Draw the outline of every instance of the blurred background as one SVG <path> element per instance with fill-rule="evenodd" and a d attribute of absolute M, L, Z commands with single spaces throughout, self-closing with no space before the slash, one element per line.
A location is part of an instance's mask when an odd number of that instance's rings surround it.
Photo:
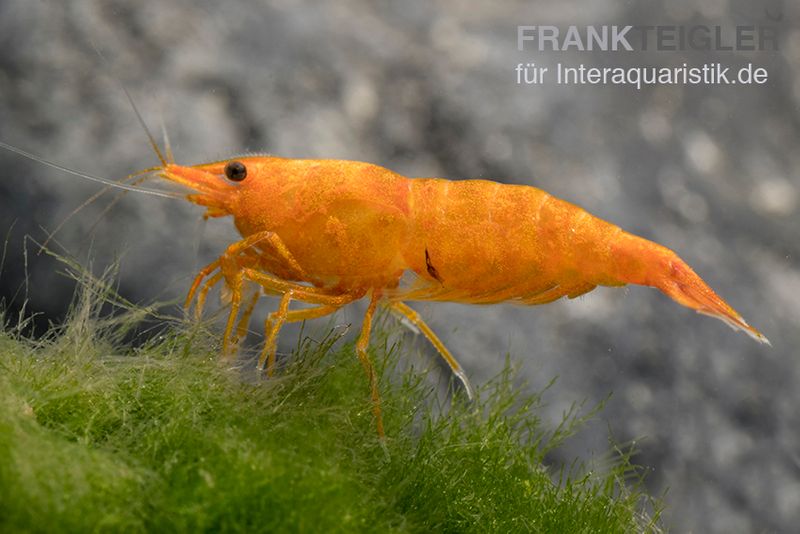
<path fill-rule="evenodd" d="M 633 232 L 675 249 L 715 290 L 772 340 L 772 348 L 758 345 L 720 322 L 693 314 L 650 288 L 599 289 L 579 299 L 530 308 L 509 306 L 415 305 L 463 363 L 478 385 L 501 370 L 508 353 L 533 391 L 559 377 L 548 393 L 546 417 L 555 424 L 573 402 L 594 404 L 612 394 L 605 410 L 574 439 L 556 462 L 578 454 L 590 461 L 616 443 L 635 441 L 650 493 L 666 497 L 665 525 L 676 532 L 791 532 L 800 524 L 800 370 L 796 348 L 800 342 L 800 6 L 796 2 L 731 0 L 624 1 L 502 1 L 239 0 L 235 2 L 74 0 L 70 2 L 9 0 L 0 2 L 0 139 L 70 167 L 115 179 L 157 163 L 116 79 L 128 88 L 155 132 L 163 120 L 179 163 L 199 163 L 253 151 L 290 157 L 357 159 L 381 164 L 405 175 L 487 179 L 537 186 Z M 237 237 L 228 220 L 202 221 L 200 209 L 187 203 L 130 194 L 103 215 L 103 201 L 87 206 L 60 229 L 52 248 L 93 261 L 97 271 L 121 257 L 120 293 L 139 304 L 182 298 L 197 268 L 214 258 Z M 60 267 L 29 242 L 25 259 L 24 236 L 41 241 L 98 188 L 93 185 L 0 150 L 0 231 L 6 243 L 0 293 L 13 311 L 27 298 L 40 331 L 63 318 L 75 284 L 57 273 Z M 778 51 L 537 52 L 517 50 L 517 25 L 770 25 L 779 28 Z M 739 67 L 750 62 L 769 71 L 768 83 L 758 86 L 601 86 L 517 85 L 515 67 L 519 62 L 596 66 L 699 65 L 716 61 Z M 337 321 L 359 323 L 359 306 L 343 311 Z M 289 352 L 297 336 L 283 335 L 281 349 Z M 432 356 L 434 352 L 419 340 L 415 346 Z"/>

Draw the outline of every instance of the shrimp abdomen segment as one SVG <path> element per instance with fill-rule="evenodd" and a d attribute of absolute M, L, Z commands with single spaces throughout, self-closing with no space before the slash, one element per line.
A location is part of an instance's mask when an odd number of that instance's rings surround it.
<path fill-rule="evenodd" d="M 480 180 L 453 182 L 436 179 L 412 180 L 409 206 L 412 223 L 409 242 L 404 254 L 406 262 L 428 284 L 398 297 L 410 300 L 446 300 L 477 304 L 488 304 L 508 301 L 531 305 L 548 303 L 563 297 L 575 298 L 599 285 L 614 286 L 634 284 L 656 287 L 680 304 L 719 319 L 763 342 L 767 339 L 747 324 L 737 312 L 720 297 L 673 251 L 646 239 L 630 234 L 570 203 L 556 198 L 534 187 L 506 185 Z"/>
<path fill-rule="evenodd" d="M 417 179 L 412 181 L 412 200 L 409 204 L 413 226 L 405 257 L 406 261 L 417 274 L 429 282 L 434 299 L 486 304 L 504 301 L 545 300 L 580 294 L 598 284 L 620 285 L 603 274 L 599 261 L 606 262 L 610 253 L 607 237 L 619 231 L 617 227 L 592 216 L 580 208 L 533 187 L 506 185 L 480 180 L 453 182 L 435 179 Z"/>

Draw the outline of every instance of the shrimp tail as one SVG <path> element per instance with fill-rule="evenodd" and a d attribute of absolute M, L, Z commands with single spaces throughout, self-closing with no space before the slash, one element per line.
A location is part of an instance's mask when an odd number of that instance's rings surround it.
<path fill-rule="evenodd" d="M 719 319 L 735 330 L 741 330 L 760 343 L 771 345 L 768 339 L 760 332 L 745 321 L 740 314 L 712 290 L 700 276 L 672 250 L 642 238 L 623 232 L 611 247 L 614 278 L 623 283 L 631 283 L 655 287 L 675 301 L 702 314 Z"/>

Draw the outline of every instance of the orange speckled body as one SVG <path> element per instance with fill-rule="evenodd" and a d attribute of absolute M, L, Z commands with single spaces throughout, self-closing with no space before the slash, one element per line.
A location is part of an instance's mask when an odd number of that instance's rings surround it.
<path fill-rule="evenodd" d="M 299 281 L 343 291 L 396 288 L 404 271 L 409 269 L 429 284 L 412 292 L 388 291 L 398 298 L 448 300 L 481 303 L 531 299 L 549 289 L 559 287 L 560 296 L 580 294 L 599 284 L 620 285 L 626 283 L 612 273 L 610 244 L 623 233 L 619 228 L 596 218 L 581 209 L 533 187 L 508 185 L 482 180 L 409 179 L 376 165 L 338 160 L 294 160 L 262 157 L 241 160 L 257 177 L 231 191 L 224 211 L 233 215 L 236 227 L 244 237 L 267 230 L 277 233 L 310 277 Z M 279 260 L 262 251 L 262 267 L 284 278 L 293 279 Z"/>
<path fill-rule="evenodd" d="M 360 162 L 333 160 L 301 160 L 256 156 L 189 167 L 167 164 L 161 175 L 195 190 L 188 200 L 208 207 L 207 216 L 231 216 L 243 238 L 197 276 L 189 297 L 189 302 L 205 277 L 211 276 L 200 291 L 200 304 L 209 288 L 223 279 L 234 297 L 224 339 L 234 342 L 246 328 L 253 301 L 233 334 L 245 284 L 255 284 L 266 293 L 282 295 L 281 305 L 268 319 L 268 334 L 261 359 L 271 371 L 277 332 L 285 322 L 323 316 L 368 294 L 370 302 L 357 350 L 370 378 L 379 433 L 383 434 L 375 375 L 366 352 L 373 311 L 380 302 L 421 330 L 471 391 L 462 369 L 433 332 L 403 300 L 431 300 L 486 304 L 508 301 L 531 305 L 584 294 L 599 285 L 618 286 L 630 283 L 656 287 L 681 304 L 716 318 L 762 342 L 768 341 L 723 300 L 671 250 L 627 232 L 537 188 L 478 180 L 453 181 L 431 178 L 406 178 L 382 167 Z M 287 306 L 292 299 L 314 304 L 316 308 L 290 311 Z M 416 276 L 410 283 L 402 276 L 409 271 Z"/>
<path fill-rule="evenodd" d="M 537 188 L 482 180 L 409 179 L 377 165 L 339 160 L 298 160 L 270 157 L 242 158 L 250 177 L 240 184 L 229 185 L 222 214 L 231 214 L 243 238 L 266 230 L 277 234 L 307 275 L 299 278 L 266 248 L 261 247 L 259 268 L 285 279 L 305 282 L 339 293 L 362 293 L 375 288 L 395 300 L 432 300 L 487 304 L 509 301 L 525 304 L 540 304 L 585 293 L 599 285 L 618 286 L 630 283 L 657 287 L 682 304 L 712 315 L 721 315 L 738 325 L 741 318 L 669 249 L 631 234 Z M 410 288 L 397 287 L 406 269 L 416 274 L 421 282 Z M 197 168 L 222 176 L 223 162 Z"/>
<path fill-rule="evenodd" d="M 239 199 L 239 206 L 234 215 L 235 224 L 243 236 L 265 230 L 274 231 L 282 239 L 297 261 L 313 278 L 307 281 L 319 286 L 335 287 L 341 290 L 366 289 L 374 287 L 390 287 L 395 284 L 406 267 L 399 252 L 408 239 L 407 180 L 380 167 L 363 163 L 348 165 L 336 160 L 285 160 L 274 158 L 266 164 L 270 179 L 264 181 L 278 185 L 261 187 L 257 184 Z"/>
<path fill-rule="evenodd" d="M 593 217 L 583 210 L 533 187 L 501 184 L 484 180 L 450 181 L 438 179 L 417 179 L 412 181 L 412 228 L 410 244 L 405 254 L 411 268 L 431 282 L 430 297 L 439 300 L 454 300 L 473 303 L 494 303 L 509 300 L 521 302 L 539 297 L 549 291 L 549 295 L 578 295 L 599 284 L 618 285 L 619 280 L 609 276 L 609 242 L 622 231 L 618 228 Z M 436 276 L 426 271 L 429 264 Z"/>

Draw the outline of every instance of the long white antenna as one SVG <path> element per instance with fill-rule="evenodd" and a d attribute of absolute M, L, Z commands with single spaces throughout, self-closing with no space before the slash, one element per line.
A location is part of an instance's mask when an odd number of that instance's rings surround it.
<path fill-rule="evenodd" d="M 143 193 L 166 198 L 184 198 L 184 194 L 154 190 L 127 184 L 119 183 L 115 181 L 81 172 L 66 167 L 50 161 L 18 148 L 0 141 L 0 147 L 37 162 L 51 167 L 64 172 L 70 174 L 115 188 L 130 191 Z"/>

